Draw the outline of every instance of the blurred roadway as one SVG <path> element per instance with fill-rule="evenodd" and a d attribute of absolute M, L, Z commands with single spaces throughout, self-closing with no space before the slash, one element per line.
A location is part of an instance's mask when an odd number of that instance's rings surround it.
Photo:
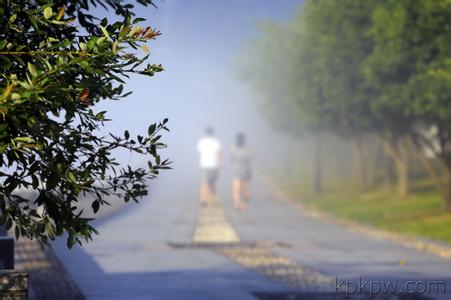
<path fill-rule="evenodd" d="M 407 280 L 445 280 L 447 291 L 451 294 L 451 261 L 400 246 L 391 242 L 367 237 L 330 223 L 310 218 L 291 205 L 278 199 L 258 177 L 254 183 L 254 190 L 249 213 L 239 214 L 233 211 L 229 180 L 223 175 L 220 187 L 220 204 L 215 212 L 198 208 L 196 176 L 182 176 L 179 181 L 169 176 L 155 181 L 153 194 L 138 205 L 130 204 L 119 213 L 97 223 L 100 233 L 93 242 L 70 251 L 66 249 L 64 240 L 59 240 L 54 246 L 55 252 L 87 299 L 257 299 L 252 293 L 307 291 L 335 293 L 335 283 L 344 280 L 355 280 L 360 277 L 365 280 L 394 280 L 401 288 Z M 214 227 L 215 219 L 219 225 L 213 235 L 220 236 L 224 231 L 224 241 L 231 241 L 233 246 L 210 247 L 194 236 L 201 226 Z M 450 299 L 448 294 L 439 299 Z M 315 299 L 309 297 L 288 299 Z M 406 264 L 399 264 L 400 259 Z M 209 213 L 215 216 L 208 218 Z"/>

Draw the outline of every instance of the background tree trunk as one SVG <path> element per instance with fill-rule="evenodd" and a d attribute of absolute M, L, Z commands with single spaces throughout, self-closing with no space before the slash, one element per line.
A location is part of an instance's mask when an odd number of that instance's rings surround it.
<path fill-rule="evenodd" d="M 395 138 L 389 138 L 384 140 L 384 150 L 387 156 L 393 160 L 396 172 L 397 186 L 397 193 L 398 197 L 403 198 L 408 197 L 410 190 L 409 169 L 409 138 L 406 136 L 402 136 L 404 137 L 393 139 Z"/>
<path fill-rule="evenodd" d="M 419 154 L 418 156 L 425 170 L 440 193 L 443 199 L 444 207 L 451 212 L 451 157 L 450 157 L 446 146 L 446 142 L 442 140 L 440 147 L 434 147 L 433 141 L 435 137 L 440 141 L 440 135 L 431 138 L 428 143 L 426 139 L 419 139 L 420 143 L 416 144 L 419 150 Z M 437 160 L 440 164 L 439 168 L 435 167 L 433 162 Z M 426 150 L 428 150 L 434 155 L 427 155 Z"/>
<path fill-rule="evenodd" d="M 450 211 L 451 211 L 451 164 L 445 164 L 444 178 L 444 182 L 442 191 L 442 195 L 444 200 L 446 209 Z"/>
<path fill-rule="evenodd" d="M 393 178 L 392 163 L 391 165 L 390 160 L 388 157 L 384 156 L 383 161 L 383 167 L 384 165 L 383 171 L 383 175 L 382 173 L 383 179 L 384 189 L 385 193 L 389 193 L 392 189 L 393 185 Z"/>
<path fill-rule="evenodd" d="M 361 138 L 359 137 L 352 140 L 351 143 L 352 160 L 351 165 L 351 172 L 353 187 L 354 187 L 360 190 L 364 189 L 366 186 L 366 171 L 365 164 L 363 147 Z"/>
<path fill-rule="evenodd" d="M 364 159 L 365 167 L 365 188 L 373 187 L 377 180 L 378 175 L 377 172 L 380 161 L 381 152 L 382 152 L 380 141 L 378 138 L 373 136 L 366 145 L 365 150 L 367 154 L 366 158 Z"/>
<path fill-rule="evenodd" d="M 399 197 L 404 198 L 408 196 L 410 188 L 409 175 L 409 166 L 408 162 L 405 158 L 400 155 L 401 156 L 395 156 L 393 157 L 396 169 L 397 177 L 398 177 L 397 188 L 397 193 Z"/>

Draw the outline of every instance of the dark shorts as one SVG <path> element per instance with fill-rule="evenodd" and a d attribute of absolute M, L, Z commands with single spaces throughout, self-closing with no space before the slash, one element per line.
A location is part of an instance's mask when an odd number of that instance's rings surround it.
<path fill-rule="evenodd" d="M 206 169 L 201 169 L 201 179 L 203 182 L 207 182 L 210 187 L 214 189 L 217 180 L 218 174 L 218 170 L 214 168 L 207 169 L 205 168 Z"/>
<path fill-rule="evenodd" d="M 252 176 L 252 173 L 250 169 L 245 167 L 235 167 L 233 171 L 234 175 L 234 178 L 244 181 L 250 181 Z"/>

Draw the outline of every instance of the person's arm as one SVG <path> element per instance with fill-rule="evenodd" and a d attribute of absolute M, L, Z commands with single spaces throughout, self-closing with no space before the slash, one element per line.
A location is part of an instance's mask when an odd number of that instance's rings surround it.
<path fill-rule="evenodd" d="M 201 154 L 201 140 L 199 140 L 198 144 L 197 142 L 197 147 L 196 147 L 198 155 L 198 159 L 200 160 L 202 155 Z"/>
<path fill-rule="evenodd" d="M 221 143 L 218 140 L 217 142 L 217 147 L 216 156 L 219 168 L 223 166 L 222 151 Z"/>

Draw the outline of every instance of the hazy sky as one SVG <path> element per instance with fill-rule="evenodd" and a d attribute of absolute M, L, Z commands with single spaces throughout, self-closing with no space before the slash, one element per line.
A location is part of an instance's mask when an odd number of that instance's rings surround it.
<path fill-rule="evenodd" d="M 152 62 L 163 64 L 166 70 L 150 80 L 146 77 L 136 77 L 129 81 L 126 88 L 135 92 L 125 100 L 118 102 L 106 102 L 104 107 L 114 121 L 106 126 L 108 131 L 122 133 L 127 127 L 133 133 L 144 133 L 150 123 L 168 117 L 170 121 L 169 126 L 172 132 L 165 135 L 164 141 L 169 144 L 168 155 L 174 162 L 174 168 L 185 166 L 193 166 L 196 162 L 195 144 L 208 124 L 214 127 L 218 136 L 226 147 L 231 143 L 236 132 L 243 131 L 249 135 L 250 144 L 259 147 L 269 143 L 265 125 L 253 106 L 250 97 L 245 88 L 238 80 L 236 58 L 248 40 L 257 34 L 255 23 L 264 20 L 284 20 L 293 15 L 297 8 L 300 0 L 280 0 L 276 1 L 248 0 L 167 0 L 156 2 L 158 8 L 139 8 L 138 15 L 146 18 L 151 26 L 156 27 L 164 34 L 150 44 Z M 139 163 L 139 159 L 134 157 L 124 160 L 133 164 Z"/>

